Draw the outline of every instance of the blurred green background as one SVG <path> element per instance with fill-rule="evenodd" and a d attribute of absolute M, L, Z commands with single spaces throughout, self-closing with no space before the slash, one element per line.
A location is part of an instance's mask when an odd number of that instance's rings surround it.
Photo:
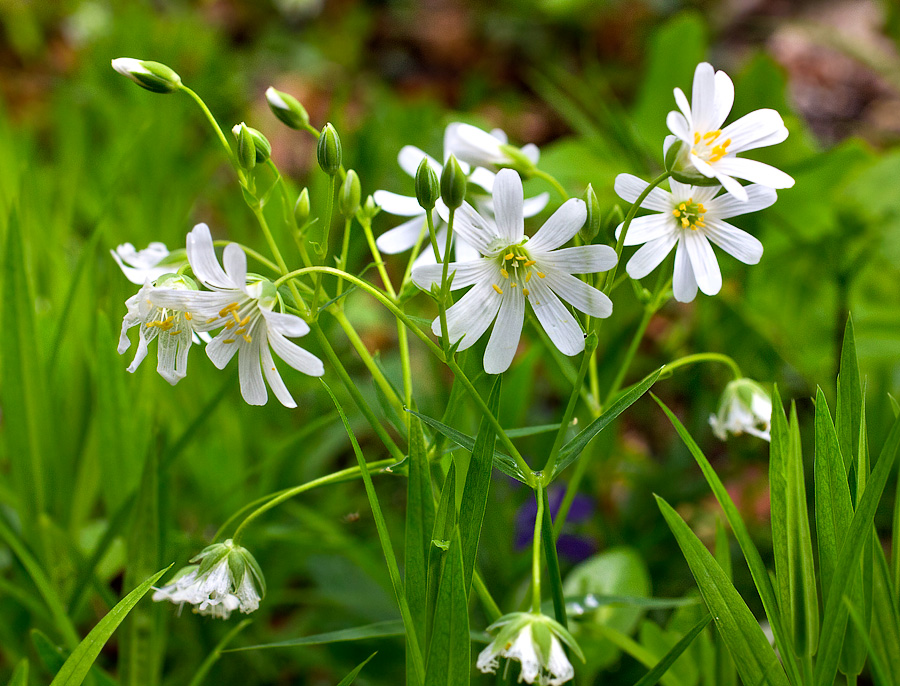
<path fill-rule="evenodd" d="M 359 171 L 365 195 L 381 188 L 410 195 L 413 185 L 395 163 L 400 147 L 413 143 L 439 157 L 444 125 L 459 119 L 506 130 L 512 142 L 540 144 L 543 166 L 576 195 L 592 182 L 606 211 L 617 202 L 611 186 L 617 173 L 656 175 L 674 85 L 688 89 L 696 63 L 708 58 L 736 81 L 735 117 L 764 106 L 781 111 L 792 134 L 786 143 L 755 155 L 797 178 L 775 206 L 740 223 L 766 246 L 761 264 L 748 268 L 727 257 L 721 260 L 725 282 L 720 296 L 667 306 L 654 318 L 629 381 L 680 355 L 704 351 L 728 352 L 753 377 L 796 399 L 801 418 L 810 417 L 816 384 L 832 399 L 841 332 L 851 310 L 867 390 L 871 443 L 879 447 L 891 411 L 886 394 L 900 391 L 900 13 L 891 0 L 717 2 L 548 0 L 385 2 L 293 0 L 177 2 L 0 1 L 0 240 L 4 352 L 14 336 L 28 353 L 20 365 L 0 356 L 0 516 L 15 533 L 29 531 L 10 474 L 10 456 L 25 440 L 38 458 L 47 486 L 41 541 L 24 539 L 84 634 L 130 586 L 123 571 L 139 550 L 152 550 L 151 568 L 184 564 L 238 508 L 260 496 L 354 463 L 343 430 L 317 384 L 288 369 L 285 378 L 301 409 L 249 408 L 241 399 L 233 367 L 220 374 L 195 350 L 188 377 L 173 389 L 156 374 L 152 358 L 133 376 L 115 349 L 125 299 L 134 292 L 108 254 L 118 243 L 183 245 L 184 234 L 202 220 L 217 234 L 262 250 L 265 244 L 199 111 L 184 96 L 154 96 L 113 72 L 110 59 L 125 56 L 165 62 L 205 99 L 223 126 L 245 121 L 270 137 L 273 158 L 298 189 L 307 184 L 320 212 L 326 187 L 310 137 L 284 128 L 269 112 L 262 93 L 271 84 L 303 101 L 317 127 L 330 119 L 342 134 L 346 165 Z M 679 597 L 694 582 L 652 499 L 654 491 L 676 505 L 702 538 L 712 540 L 717 511 L 698 469 L 649 397 L 602 436 L 561 550 L 564 575 L 589 554 L 610 550 L 591 577 L 598 591 Z M 354 482 L 311 493 L 266 516 L 245 539 L 266 573 L 270 594 L 234 646 L 264 643 L 393 618 L 397 613 L 363 489 Z M 766 445 L 748 436 L 718 443 L 708 426 L 728 369 L 707 366 L 687 369 L 654 389 L 697 437 L 743 510 L 763 551 L 769 550 Z M 222 684 L 333 684 L 372 651 L 380 651 L 358 679 L 359 684 L 399 684 L 403 674 L 402 643 L 387 641 L 225 654 L 207 679 Z M 23 656 L 32 660 L 36 684 L 49 682 L 58 635 L 21 561 L 0 543 L 0 683 Z M 528 527 L 530 493 L 497 475 L 485 521 L 480 568 L 504 610 L 514 609 L 527 581 L 529 554 L 517 546 L 517 532 Z M 167 684 L 186 684 L 229 626 L 145 601 L 137 620 L 148 622 L 147 666 Z M 501 420 L 508 428 L 556 422 L 569 389 L 556 366 L 537 341 L 525 344 L 505 383 Z M 346 308 L 392 379 L 399 383 L 394 323 L 356 294 Z M 642 312 L 633 292 L 623 286 L 601 340 L 604 378 L 610 379 Z M 413 343 L 417 400 L 423 412 L 440 417 L 451 380 Z M 643 673 L 639 664 L 608 649 L 582 680 L 631 685 Z M 405 481 L 381 476 L 376 482 L 397 546 L 401 547 Z M 150 520 L 135 518 L 133 504 L 145 465 L 160 465 Z M 380 405 L 365 370 L 335 326 L 334 343 L 374 407 Z M 386 455 L 346 396 L 368 460 Z M 539 464 L 553 436 L 522 440 L 524 454 Z M 759 607 L 745 568 L 738 563 L 735 576 L 751 607 Z M 112 641 L 99 660 L 113 674 L 123 642 Z M 10 249 L 9 221 L 19 222 L 24 251 Z M 22 440 L 22 406 L 37 419 Z M 24 298 L 33 330 L 14 317 Z M 474 431 L 476 418 L 462 414 L 459 427 Z M 397 224 L 382 214 L 376 233 Z M 550 189 L 535 179 L 525 191 Z M 360 265 L 366 246 L 353 246 Z M 648 615 L 665 625 L 665 611 Z"/>

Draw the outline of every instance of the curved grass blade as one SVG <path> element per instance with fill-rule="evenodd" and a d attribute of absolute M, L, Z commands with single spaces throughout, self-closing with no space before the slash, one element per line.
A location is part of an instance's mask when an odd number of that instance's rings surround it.
<path fill-rule="evenodd" d="M 244 619 L 229 631 L 203 661 L 188 686 L 201 686 L 204 680 L 215 663 L 219 660 L 227 645 L 244 629 L 253 622 L 249 619 Z"/>
<path fill-rule="evenodd" d="M 589 593 L 584 595 L 565 597 L 567 615 L 575 617 L 590 613 L 600 607 L 606 606 L 619 607 L 635 607 L 647 609 L 671 609 L 696 605 L 700 602 L 699 598 L 653 598 L 630 596 L 601 595 Z"/>
<path fill-rule="evenodd" d="M 694 625 L 660 660 L 655 667 L 636 683 L 635 686 L 655 686 L 669 669 L 694 640 L 712 620 L 711 614 L 706 614 L 703 618 Z"/>
<path fill-rule="evenodd" d="M 468 594 L 464 584 L 463 555 L 458 527 L 453 533 L 449 552 L 444 556 L 435 605 L 435 618 L 428 653 L 425 686 L 469 686 L 471 670 L 469 629 L 467 604 Z"/>
<path fill-rule="evenodd" d="M 391 637 L 403 636 L 405 632 L 402 620 L 389 620 L 368 625 L 329 632 L 284 641 L 233 648 L 221 651 L 227 653 L 277 648 L 286 648 L 317 645 Z"/>
<path fill-rule="evenodd" d="M 29 662 L 27 658 L 23 658 L 17 665 L 7 686 L 28 686 Z"/>
<path fill-rule="evenodd" d="M 377 652 L 372 653 L 372 654 L 356 667 L 346 676 L 341 680 L 337 686 L 350 686 L 368 662 L 374 658 Z"/>

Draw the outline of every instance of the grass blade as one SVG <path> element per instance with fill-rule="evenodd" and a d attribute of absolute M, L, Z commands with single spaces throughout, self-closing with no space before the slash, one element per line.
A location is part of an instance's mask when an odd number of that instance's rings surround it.
<path fill-rule="evenodd" d="M 27 658 L 23 658 L 17 665 L 11 676 L 8 686 L 28 686 L 29 663 Z"/>
<path fill-rule="evenodd" d="M 253 622 L 249 619 L 244 619 L 230 630 L 203 661 L 188 686 L 201 686 L 204 680 L 213 666 L 220 658 L 227 645 L 244 629 Z"/>
<path fill-rule="evenodd" d="M 391 620 L 367 625 L 318 634 L 284 641 L 233 648 L 221 651 L 227 653 L 277 648 L 285 648 L 318 645 L 399 636 L 403 636 L 405 632 L 403 620 Z"/>
<path fill-rule="evenodd" d="M 425 686 L 468 686 L 470 678 L 470 645 L 466 588 L 464 582 L 463 556 L 460 532 L 458 528 L 453 534 L 449 552 L 445 557 L 442 567 L 435 606 L 435 618 L 428 653 Z"/>
<path fill-rule="evenodd" d="M 637 682 L 634 686 L 655 686 L 674 663 L 691 644 L 694 640 L 712 620 L 711 614 L 706 614 L 703 618 L 692 627 L 660 660 L 655 667 Z"/>
<path fill-rule="evenodd" d="M 372 654 L 356 667 L 346 676 L 339 682 L 338 686 L 350 686 L 368 662 L 374 658 L 377 652 Z"/>

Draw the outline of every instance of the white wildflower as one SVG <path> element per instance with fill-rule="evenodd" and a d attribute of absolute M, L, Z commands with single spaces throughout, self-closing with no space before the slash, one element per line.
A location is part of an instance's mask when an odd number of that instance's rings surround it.
<path fill-rule="evenodd" d="M 751 379 L 743 378 L 730 382 L 724 390 L 717 413 L 710 416 L 709 421 L 715 435 L 721 440 L 726 441 L 728 434 L 737 435 L 747 433 L 770 442 L 770 429 L 773 404 L 768 393 L 758 384 Z"/>
<path fill-rule="evenodd" d="M 110 251 L 112 256 L 128 280 L 137 285 L 142 285 L 147 281 L 154 281 L 164 274 L 177 272 L 179 268 L 186 263 L 186 259 L 179 259 L 171 254 L 164 243 L 158 242 L 152 242 L 144 250 L 138 250 L 130 243 L 119 244 L 116 249 Z"/>

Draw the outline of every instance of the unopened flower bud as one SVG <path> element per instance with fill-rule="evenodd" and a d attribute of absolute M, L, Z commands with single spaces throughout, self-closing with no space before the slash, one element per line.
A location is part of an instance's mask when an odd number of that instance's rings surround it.
<path fill-rule="evenodd" d="M 161 63 L 130 58 L 118 58 L 111 61 L 111 66 L 119 73 L 127 77 L 143 88 L 156 93 L 170 93 L 179 89 L 182 83 L 180 76 L 169 67 Z"/>
<path fill-rule="evenodd" d="M 361 214 L 366 218 L 370 220 L 376 216 L 381 209 L 375 201 L 372 195 L 369 195 L 366 200 L 361 210 Z"/>
<path fill-rule="evenodd" d="M 306 110 L 300 102 L 288 93 L 282 92 L 270 87 L 265 93 L 267 101 L 274 115 L 287 126 L 293 129 L 302 129 L 309 125 L 309 116 Z"/>
<path fill-rule="evenodd" d="M 437 200 L 440 196 L 440 187 L 438 178 L 427 157 L 423 157 L 416 172 L 415 181 L 416 196 L 420 206 L 426 210 L 430 210 L 434 208 Z"/>
<path fill-rule="evenodd" d="M 238 160 L 242 168 L 249 170 L 254 168 L 257 160 L 256 155 L 255 143 L 248 127 L 243 123 L 234 127 L 233 132 L 237 138 L 238 148 Z"/>
<path fill-rule="evenodd" d="M 263 163 L 267 161 L 271 155 L 271 145 L 264 135 L 256 129 L 249 127 L 242 123 L 233 127 L 232 131 L 239 143 L 242 126 L 248 131 L 254 145 L 256 163 Z"/>
<path fill-rule="evenodd" d="M 294 216 L 298 226 L 301 227 L 305 226 L 308 222 L 311 210 L 311 207 L 308 188 L 304 187 L 300 193 L 294 207 Z"/>
<path fill-rule="evenodd" d="M 346 177 L 340 188 L 339 195 L 339 205 L 340 211 L 345 218 L 353 217 L 359 207 L 361 200 L 361 188 L 359 178 L 355 171 L 351 169 L 347 171 Z"/>
<path fill-rule="evenodd" d="M 582 197 L 586 205 L 587 213 L 585 224 L 579 232 L 579 235 L 585 244 L 590 244 L 599 233 L 601 225 L 601 212 L 599 202 L 591 184 L 589 184 L 586 189 Z"/>
<path fill-rule="evenodd" d="M 440 181 L 441 198 L 449 209 L 455 209 L 461 206 L 465 198 L 467 183 L 467 178 L 454 155 L 450 155 L 444 165 Z"/>
<path fill-rule="evenodd" d="M 328 176 L 333 176 L 338 173 L 342 163 L 342 148 L 340 138 L 332 124 L 327 123 L 323 129 L 319 138 L 317 148 L 317 159 L 320 167 Z"/>

